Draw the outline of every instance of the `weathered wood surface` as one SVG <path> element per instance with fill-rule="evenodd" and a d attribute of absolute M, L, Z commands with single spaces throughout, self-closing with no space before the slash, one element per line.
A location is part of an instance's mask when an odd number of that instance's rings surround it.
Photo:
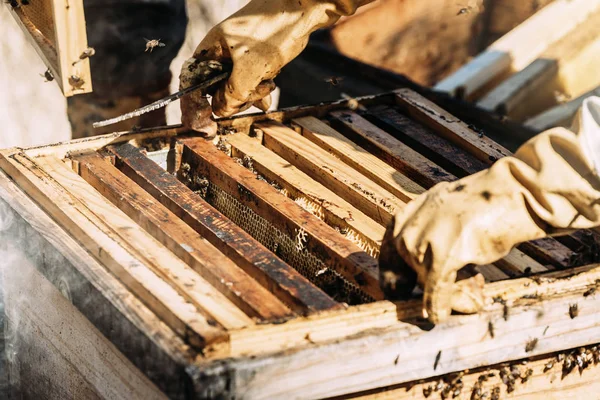
<path fill-rule="evenodd" d="M 572 100 L 549 109 L 525 121 L 525 125 L 538 133 L 554 127 L 560 126 L 569 128 L 578 110 L 585 99 L 591 96 L 600 96 L 600 87 L 596 87 L 596 88 Z"/>
<path fill-rule="evenodd" d="M 350 139 L 381 159 L 400 172 L 426 188 L 430 187 L 441 181 L 451 181 L 455 178 L 440 167 L 385 131 L 354 112 L 348 111 L 331 112 L 332 125 Z"/>
<path fill-rule="evenodd" d="M 247 274 L 235 265 L 233 261 L 213 246 L 140 187 L 97 154 L 78 157 L 80 175 L 93 187 L 138 224 L 153 237 L 189 266 L 166 276 L 174 280 L 180 280 L 182 292 L 190 291 L 200 297 L 195 301 L 227 329 L 236 329 L 253 323 L 249 316 L 263 319 L 291 317 L 292 313 L 289 309 Z M 130 236 L 129 240 L 146 249 L 141 242 Z M 103 215 L 106 220 L 111 221 L 111 215 Z"/>
<path fill-rule="evenodd" d="M 600 389 L 600 366 L 591 361 L 580 373 L 578 367 L 574 365 L 572 371 L 565 375 L 563 369 L 566 361 L 557 361 L 557 355 L 553 354 L 532 360 L 517 361 L 506 366 L 500 365 L 465 373 L 459 378 L 458 374 L 448 377 L 443 381 L 439 379 L 429 379 L 424 382 L 404 384 L 341 397 L 345 399 L 382 400 L 414 400 L 437 399 L 443 396 L 442 393 L 449 393 L 446 397 L 462 400 L 476 399 L 481 397 L 490 399 L 495 392 L 500 399 L 536 400 L 540 399 L 559 400 L 570 399 L 574 400 L 590 398 L 590 393 L 598 393 Z M 578 350 L 574 350 L 559 354 L 565 356 Z M 516 376 L 511 378 L 513 372 Z M 514 384 L 509 383 L 514 379 Z M 512 389 L 509 393 L 509 385 Z"/>
<path fill-rule="evenodd" d="M 401 174 L 393 167 L 379 159 L 322 121 L 314 117 L 304 117 L 291 120 L 293 124 L 300 127 L 300 133 L 319 146 L 338 157 L 345 163 L 364 175 L 400 199 L 406 201 L 412 200 L 419 194 L 423 193 L 425 189 L 405 176 Z"/>
<path fill-rule="evenodd" d="M 141 186 L 165 206 L 225 254 L 228 258 L 242 268 L 266 288 L 302 314 L 340 307 L 339 305 L 295 270 L 285 263 L 211 206 L 203 199 L 188 188 L 174 176 L 168 173 L 146 157 L 136 148 L 128 143 L 117 146 L 110 146 L 109 151 L 116 156 L 116 164 L 129 177 Z M 256 296 L 256 301 L 266 306 L 274 302 L 270 295 L 253 287 L 231 287 L 230 289 Z M 273 304 L 281 319 L 288 313 Z M 240 281 L 243 274 L 240 270 L 232 279 Z M 177 227 L 181 232 L 190 228 Z M 278 317 L 274 313 L 271 318 Z"/>
<path fill-rule="evenodd" d="M 232 148 L 232 155 L 239 158 L 250 157 L 253 169 L 270 182 L 274 182 L 286 191 L 286 195 L 302 205 L 304 201 L 314 202 L 306 206 L 318 216 L 322 215 L 322 219 L 331 226 L 351 230 L 348 235 L 352 236 L 356 234 L 360 246 L 373 256 L 377 255 L 385 231 L 383 227 L 327 188 L 314 180 L 281 157 L 261 145 L 259 141 L 242 134 L 235 134 L 227 137 L 227 142 Z"/>
<path fill-rule="evenodd" d="M 290 199 L 279 193 L 267 183 L 256 179 L 255 175 L 240 165 L 216 148 L 213 144 L 202 139 L 186 139 L 181 141 L 184 145 L 182 161 L 189 164 L 192 171 L 199 176 L 204 177 L 237 198 L 259 215 L 286 232 L 291 233 L 294 238 L 300 231 L 308 235 L 304 245 L 308 251 L 317 255 L 330 268 L 336 271 L 375 299 L 382 299 L 383 295 L 379 287 L 376 260 L 319 219 L 303 209 Z"/>
<path fill-rule="evenodd" d="M 223 387 L 224 377 L 219 373 L 225 368 L 231 372 L 227 382 L 234 382 L 229 393 L 242 393 L 249 398 L 283 398 L 289 393 L 300 393 L 307 398 L 320 398 L 358 392 L 375 387 L 383 387 L 483 366 L 501 363 L 596 343 L 600 327 L 595 312 L 600 303 L 599 296 L 583 296 L 584 292 L 597 285 L 596 280 L 600 275 L 600 267 L 591 266 L 572 272 L 551 273 L 555 280 L 521 278 L 486 285 L 487 296 L 500 296 L 508 302 L 508 315 L 501 304 L 490 304 L 478 315 L 454 316 L 446 323 L 426 332 L 411 323 L 397 322 L 387 328 L 381 328 L 338 341 L 334 340 L 318 345 L 310 343 L 311 335 L 305 336 L 307 344 L 303 348 L 278 354 L 278 364 L 267 362 L 270 357 L 240 358 L 212 364 L 199 364 L 197 380 L 204 379 L 206 391 L 212 386 Z M 569 306 L 576 303 L 579 307 L 579 313 L 573 320 L 569 315 Z M 413 315 L 417 315 L 420 304 L 417 300 Z M 410 321 L 410 311 L 401 319 Z M 530 343 L 531 339 L 539 339 L 534 347 Z M 410 310 L 410 306 L 404 302 L 403 309 Z M 489 327 L 490 321 L 493 326 L 493 338 Z M 285 324 L 274 328 L 285 330 Z"/>
<path fill-rule="evenodd" d="M 521 70 L 531 63 L 553 43 L 568 35 L 591 15 L 600 8 L 600 1 L 594 0 L 556 0 L 536 13 L 526 21 L 492 44 L 483 52 L 450 76 L 441 81 L 435 86 L 435 90 L 461 95 L 466 98 L 472 98 L 485 87 L 489 87 L 500 81 L 509 74 Z"/>
<path fill-rule="evenodd" d="M 392 215 L 402 210 L 409 199 L 402 200 L 383 188 L 318 146 L 286 126 L 281 124 L 269 123 L 262 123 L 255 126 L 264 133 L 263 142 L 266 147 L 280 156 L 330 189 L 374 220 L 383 225 L 387 225 L 391 220 Z"/>
<path fill-rule="evenodd" d="M 119 240 L 113 230 L 107 226 L 82 203 L 61 186 L 33 161 L 22 153 L 10 151 L 2 152 L 0 167 L 17 182 L 19 186 L 75 237 L 96 257 L 117 276 L 176 332 L 189 340 L 190 344 L 202 349 L 209 343 L 217 343 L 225 340 L 226 336 L 224 331 L 211 322 L 192 305 L 146 265 L 135 249 Z M 62 169 L 79 179 L 82 179 L 63 165 Z M 131 220 L 131 226 L 136 226 Z"/>
<path fill-rule="evenodd" d="M 0 171 L 0 212 L 2 216 L 2 229 L 0 233 L 5 249 L 24 252 L 24 257 L 56 287 L 60 286 L 76 308 L 109 341 L 113 344 L 138 368 L 153 380 L 158 387 L 172 398 L 182 398 L 181 393 L 184 389 L 185 372 L 181 366 L 191 362 L 196 356 L 194 351 L 113 275 L 52 219 L 4 174 Z M 77 311 L 71 311 L 67 315 L 70 322 Z M 112 370 L 119 371 L 121 367 L 113 363 Z M 12 340 L 10 329 L 6 339 Z M 82 340 L 89 340 L 93 335 L 88 335 Z M 42 368 L 41 373 L 45 373 L 46 369 Z M 22 246 L 25 241 L 29 246 Z M 37 363 L 30 366 L 37 368 Z M 39 331 L 45 333 L 44 327 Z M 38 333 L 34 338 L 40 338 Z"/>

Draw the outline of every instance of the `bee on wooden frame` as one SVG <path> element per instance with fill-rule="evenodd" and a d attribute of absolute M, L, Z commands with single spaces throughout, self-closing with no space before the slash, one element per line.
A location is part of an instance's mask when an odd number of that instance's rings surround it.
<path fill-rule="evenodd" d="M 336 77 L 332 76 L 325 79 L 324 81 L 332 85 L 332 86 L 336 86 L 340 84 L 340 82 L 345 78 L 341 77 Z"/>
<path fill-rule="evenodd" d="M 54 80 L 54 77 L 50 69 L 49 68 L 42 74 L 40 74 L 40 76 L 45 78 L 45 82 L 50 82 Z"/>
<path fill-rule="evenodd" d="M 459 7 L 460 5 L 461 7 L 457 13 L 457 16 L 469 14 L 473 12 L 478 13 L 482 11 L 477 3 L 477 1 L 469 1 L 466 5 L 458 3 Z"/>

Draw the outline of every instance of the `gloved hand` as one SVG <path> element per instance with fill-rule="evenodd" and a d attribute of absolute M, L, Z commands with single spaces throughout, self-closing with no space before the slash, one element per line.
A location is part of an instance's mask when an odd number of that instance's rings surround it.
<path fill-rule="evenodd" d="M 185 88 L 191 84 L 201 71 L 194 67 L 199 61 L 213 60 L 232 64 L 231 77 L 214 92 L 212 102 L 212 111 L 219 116 L 230 116 L 253 105 L 265 110 L 270 106 L 270 93 L 275 87 L 273 79 L 279 72 L 281 68 L 292 60 L 306 47 L 310 33 L 320 28 L 332 25 L 342 16 L 349 15 L 355 12 L 356 8 L 374 0 L 252 0 L 247 5 L 212 29 L 197 47 L 193 57 L 184 64 L 180 78 L 180 87 Z M 211 134 L 216 133 L 216 124 L 205 117 L 211 115 L 208 101 L 199 93 L 193 93 L 181 99 L 182 121 L 185 126 Z"/>
<path fill-rule="evenodd" d="M 600 97 L 586 99 L 571 131 L 561 128 L 555 128 L 542 133 L 525 143 L 513 156 L 501 159 L 488 169 L 451 183 L 440 183 L 407 205 L 406 209 L 397 215 L 382 246 L 388 252 L 383 260 L 380 256 L 380 272 L 382 288 L 389 297 L 398 297 L 408 290 L 406 283 L 410 274 L 398 259 L 400 258 L 416 272 L 417 281 L 424 288 L 423 315 L 435 323 L 445 320 L 456 305 L 457 289 L 455 283 L 458 270 L 469 264 L 489 264 L 507 255 L 514 246 L 522 242 L 567 233 L 575 229 L 590 228 L 600 225 L 600 179 L 597 173 L 600 162 Z M 395 251 L 396 261 L 392 263 L 391 248 Z M 485 304 L 481 298 L 471 304 Z M 474 297 L 483 296 L 474 291 Z"/>

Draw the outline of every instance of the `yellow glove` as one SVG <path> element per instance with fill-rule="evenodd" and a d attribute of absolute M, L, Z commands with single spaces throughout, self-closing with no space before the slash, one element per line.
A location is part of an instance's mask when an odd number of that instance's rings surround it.
<path fill-rule="evenodd" d="M 573 129 L 577 134 L 562 128 L 555 128 L 542 133 L 528 141 L 512 156 L 501 159 L 488 169 L 451 183 L 440 183 L 407 205 L 406 209 L 397 215 L 383 245 L 387 252 L 385 261 L 380 258 L 381 285 L 388 296 L 394 297 L 394 291 L 407 290 L 401 284 L 411 274 L 401 267 L 401 262 L 391 262 L 390 247 L 416 272 L 418 283 L 424 288 L 423 315 L 435 323 L 443 321 L 455 307 L 456 279 L 457 271 L 468 264 L 486 264 L 494 262 L 507 255 L 514 246 L 522 242 L 567 233 L 575 229 L 590 228 L 600 225 L 600 178 L 596 172 L 600 162 L 600 98 L 589 98 L 582 106 Z"/>
<path fill-rule="evenodd" d="M 358 6 L 373 1 L 367 0 L 252 0 L 247 5 L 212 29 L 198 46 L 192 59 L 185 63 L 180 76 L 181 88 L 188 87 L 201 72 L 195 67 L 199 61 L 213 60 L 232 64 L 232 72 L 230 78 L 216 90 L 213 96 L 212 111 L 219 116 L 230 116 L 249 107 L 253 104 L 266 111 L 270 104 L 270 93 L 275 87 L 273 80 L 283 66 L 290 62 L 306 47 L 310 33 L 320 28 L 334 24 L 341 16 L 353 14 Z M 206 117 L 211 115 L 208 101 L 198 93 L 193 93 L 181 99 L 183 125 L 212 135 L 216 130 L 216 125 Z"/>

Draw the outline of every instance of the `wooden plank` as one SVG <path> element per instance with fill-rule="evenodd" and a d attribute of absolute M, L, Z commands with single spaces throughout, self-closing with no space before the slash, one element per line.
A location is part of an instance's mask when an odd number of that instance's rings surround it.
<path fill-rule="evenodd" d="M 557 126 L 568 127 L 570 126 L 577 112 L 585 99 L 591 96 L 600 96 L 600 85 L 592 90 L 566 103 L 558 105 L 543 112 L 525 121 L 525 126 L 538 133 Z"/>
<path fill-rule="evenodd" d="M 329 152 L 339 157 L 342 161 L 361 173 L 403 201 L 409 201 L 425 191 L 423 187 L 409 179 L 391 166 L 370 153 L 322 121 L 311 116 L 293 119 L 293 123 L 300 127 L 302 135 Z"/>
<path fill-rule="evenodd" d="M 306 249 L 324 262 L 327 267 L 337 272 L 375 299 L 383 299 L 383 294 L 379 287 L 377 261 L 371 257 L 322 221 L 303 209 L 290 199 L 279 193 L 267 183 L 256 179 L 255 174 L 244 168 L 218 149 L 211 143 L 202 139 L 181 139 L 180 142 L 184 145 L 182 161 L 190 166 L 191 170 L 212 182 L 226 192 L 238 199 L 260 216 L 285 232 L 303 232 L 308 236 L 303 245 Z"/>
<path fill-rule="evenodd" d="M 523 276 L 523 274 L 541 273 L 549 271 L 548 269 L 529 256 L 519 251 L 514 247 L 509 254 L 502 259 L 494 263 L 505 270 L 511 270 L 517 276 Z"/>
<path fill-rule="evenodd" d="M 241 157 L 251 157 L 253 169 L 259 174 L 265 177 L 268 181 L 278 183 L 293 199 L 304 198 L 315 203 L 318 213 L 323 213 L 323 220 L 331 226 L 349 230 L 347 236 L 358 236 L 358 245 L 374 257 L 378 255 L 385 229 L 370 218 L 327 188 L 314 180 L 279 156 L 261 145 L 258 140 L 252 139 L 243 134 L 235 134 L 227 137 L 227 143 L 232 146 L 233 156 Z"/>
<path fill-rule="evenodd" d="M 158 400 L 167 400 L 167 396 L 163 393 L 83 316 L 60 291 L 39 273 L 28 259 L 19 254 L 11 253 L 11 261 L 20 268 L 3 268 L 3 307 L 11 324 L 16 336 L 6 341 L 12 344 L 12 350 L 19 354 L 11 367 L 12 384 L 21 384 L 22 392 L 30 394 L 37 393 L 40 398 L 140 398 Z M 18 376 L 14 376 L 15 369 L 20 372 Z M 27 382 L 28 378 L 39 379 Z"/>
<path fill-rule="evenodd" d="M 111 204 L 99 193 L 91 189 L 87 183 L 76 174 L 68 169 L 63 162 L 55 158 L 49 157 L 39 157 L 36 162 L 47 174 L 83 204 L 94 214 L 112 228 L 123 241 L 137 248 L 154 272 L 172 286 L 176 291 L 190 302 L 211 316 L 226 329 L 242 328 L 254 322 L 220 292 L 174 255 L 161 245 L 160 238 L 153 238 L 117 207 Z M 128 194 L 135 191 L 134 185 L 128 182 L 128 188 L 120 192 L 121 199 L 124 204 Z M 83 176 L 89 171 L 87 160 L 81 160 Z M 99 161 L 109 166 L 103 159 Z"/>
<path fill-rule="evenodd" d="M 487 365 L 492 365 L 597 343 L 599 326 L 596 311 L 600 303 L 600 296 L 581 296 L 600 276 L 598 266 L 590 266 L 580 270 L 573 276 L 571 271 L 553 275 L 555 280 L 538 280 L 523 278 L 499 282 L 486 285 L 486 295 L 490 297 L 501 296 L 507 300 L 509 311 L 506 318 L 503 304 L 490 302 L 482 312 L 477 315 L 451 317 L 449 321 L 430 330 L 423 330 L 415 324 L 397 321 L 387 328 L 380 328 L 351 336 L 343 340 L 330 340 L 326 343 L 310 344 L 275 356 L 266 355 L 253 358 L 241 358 L 227 363 L 228 376 L 204 382 L 206 388 L 223 383 L 223 379 L 234 383 L 228 393 L 242 393 L 250 397 L 273 398 L 286 396 L 290 393 L 300 393 L 309 398 L 322 398 L 358 392 L 363 390 L 403 383 Z M 202 376 L 216 376 L 216 368 L 204 364 L 197 364 Z M 299 335 L 286 332 L 286 324 L 274 327 L 272 333 L 263 332 L 265 336 L 288 333 L 290 339 Z M 579 315 L 573 319 L 569 316 L 569 306 L 575 303 L 579 304 Z M 411 321 L 409 313 L 400 315 L 402 320 Z M 488 329 L 491 321 L 494 331 L 493 338 Z M 538 339 L 536 346 L 527 345 L 534 339 Z M 533 302 L 531 296 L 540 296 Z M 276 341 L 272 339 L 264 343 L 268 344 Z M 415 317 L 420 310 L 414 309 Z"/>
<path fill-rule="evenodd" d="M 394 92 L 397 94 L 397 104 L 406 114 L 434 130 L 438 134 L 463 149 L 467 151 L 484 163 L 491 165 L 495 160 L 511 154 L 508 150 L 484 135 L 480 135 L 473 130 L 468 125 L 424 97 L 413 91 L 408 89 L 400 89 Z"/>
<path fill-rule="evenodd" d="M 255 126 L 263 132 L 263 142 L 266 147 L 276 153 L 320 183 L 330 188 L 331 190 L 380 224 L 386 225 L 391 221 L 392 215 L 404 208 L 405 203 L 360 173 L 286 126 L 281 124 L 271 123 L 262 123 Z"/>
<path fill-rule="evenodd" d="M 204 348 L 209 352 L 208 346 L 217 344 L 226 340 L 225 332 L 202 314 L 190 303 L 135 256 L 136 252 L 117 239 L 115 234 L 108 232 L 109 228 L 64 188 L 47 175 L 34 161 L 18 151 L 7 150 L 0 153 L 0 167 L 13 179 L 56 220 L 75 237 L 96 257 L 128 286 L 151 310 L 162 318 L 169 327 L 188 340 L 190 344 L 197 348 Z"/>
<path fill-rule="evenodd" d="M 453 181 L 455 177 L 399 140 L 354 112 L 348 111 L 338 111 L 330 114 L 333 119 L 331 121 L 332 125 L 346 136 L 378 157 L 422 186 L 428 188 L 442 181 Z"/>
<path fill-rule="evenodd" d="M 497 393 L 498 399 L 538 400 L 542 398 L 546 400 L 582 399 L 589 398 L 589 393 L 598 393 L 600 389 L 600 365 L 591 363 L 579 374 L 578 367 L 573 368 L 572 372 L 564 376 L 562 369 L 565 361 L 557 361 L 557 354 L 551 354 L 541 358 L 530 360 L 516 361 L 509 366 L 499 365 L 464 372 L 460 378 L 460 384 L 450 382 L 456 377 L 448 376 L 448 381 L 441 384 L 442 389 L 436 389 L 440 381 L 439 378 L 428 379 L 423 382 L 403 384 L 398 386 L 382 388 L 342 397 L 346 399 L 363 400 L 369 399 L 376 400 L 421 400 L 438 398 L 442 392 L 450 392 L 447 398 L 452 398 L 455 392 L 459 394 L 455 398 L 462 399 L 477 398 L 477 393 L 481 393 L 482 397 L 490 399 L 493 393 Z M 517 374 L 509 394 L 507 384 L 510 380 L 502 381 L 506 366 Z M 563 353 L 574 353 L 579 350 L 574 349 Z M 532 374 L 525 379 L 531 369 Z"/>
<path fill-rule="evenodd" d="M 549 45 L 566 36 L 588 18 L 588 16 L 600 8 L 600 0 L 556 0 L 536 13 L 526 21 L 495 42 L 482 53 L 457 71 L 437 84 L 434 89 L 455 94 L 462 93 L 464 97 L 470 97 L 484 87 L 495 81 L 504 74 L 522 70 L 547 49 Z"/>
<path fill-rule="evenodd" d="M 77 94 L 87 93 L 92 92 L 92 79 L 90 70 L 89 57 L 83 60 L 79 58 L 88 47 L 83 0 L 52 0 L 54 17 L 54 25 L 56 41 L 56 45 L 60 67 L 60 78 L 62 82 L 63 93 L 67 97 Z"/>
<path fill-rule="evenodd" d="M 116 164 L 126 175 L 145 189 L 173 213 L 184 221 L 248 274 L 256 279 L 266 289 L 259 291 L 254 283 L 246 288 L 237 287 L 237 282 L 241 282 L 243 273 L 237 272 L 232 290 L 254 292 L 256 305 L 262 304 L 262 308 L 270 308 L 270 318 L 283 317 L 289 313 L 266 290 L 269 290 L 298 312 L 302 314 L 340 307 L 337 303 L 297 272 L 211 206 L 203 199 L 189 189 L 174 176 L 168 173 L 142 154 L 140 150 L 129 144 L 124 144 L 117 146 L 110 146 L 109 151 L 116 156 Z M 173 233 L 178 233 L 189 230 L 186 226 Z M 223 267 L 210 267 L 215 271 Z M 142 195 L 140 193 L 135 200 L 139 201 Z"/>
<path fill-rule="evenodd" d="M 534 115 L 556 104 L 554 92 L 560 89 L 556 83 L 559 68 L 557 59 L 538 58 L 522 70 L 513 75 L 504 81 L 478 101 L 477 105 L 488 111 L 508 116 L 515 120 L 523 120 L 529 116 Z"/>
<path fill-rule="evenodd" d="M 224 327 L 228 329 L 236 329 L 252 323 L 244 312 L 253 317 L 264 319 L 290 317 L 291 311 L 222 253 L 208 242 L 150 195 L 119 171 L 96 154 L 78 157 L 80 175 L 94 188 L 137 223 L 148 233 L 182 260 L 190 266 L 174 275 L 183 280 L 189 288 L 192 282 L 200 280 L 217 293 L 206 293 L 202 296 L 212 297 L 216 301 L 230 306 L 217 313 L 218 309 L 205 307 L 217 319 L 220 314 L 232 314 L 237 319 Z M 130 237 L 132 241 L 146 251 L 146 246 Z M 104 215 L 106 221 L 111 221 L 111 215 Z M 116 226 L 112 221 L 110 226 Z"/>
<path fill-rule="evenodd" d="M 111 273 L 80 244 L 63 229 L 7 176 L 0 170 L 0 212 L 9 224 L 4 224 L 4 230 L 0 234 L 7 234 L 6 240 L 2 239 L 4 245 L 32 251 L 27 253 L 30 258 L 32 253 L 41 255 L 33 261 L 46 278 L 55 284 L 65 277 L 69 284 L 72 303 L 91 323 L 127 357 L 144 353 L 148 356 L 143 358 L 131 358 L 138 369 L 147 376 L 153 377 L 153 381 L 167 394 L 175 394 L 182 385 L 181 365 L 189 364 L 197 355 L 188 345 L 115 276 Z M 25 241 L 32 245 L 25 249 L 22 245 Z M 52 274 L 48 274 L 48 269 L 44 269 L 50 263 Z M 118 367 L 112 366 L 118 372 Z"/>

